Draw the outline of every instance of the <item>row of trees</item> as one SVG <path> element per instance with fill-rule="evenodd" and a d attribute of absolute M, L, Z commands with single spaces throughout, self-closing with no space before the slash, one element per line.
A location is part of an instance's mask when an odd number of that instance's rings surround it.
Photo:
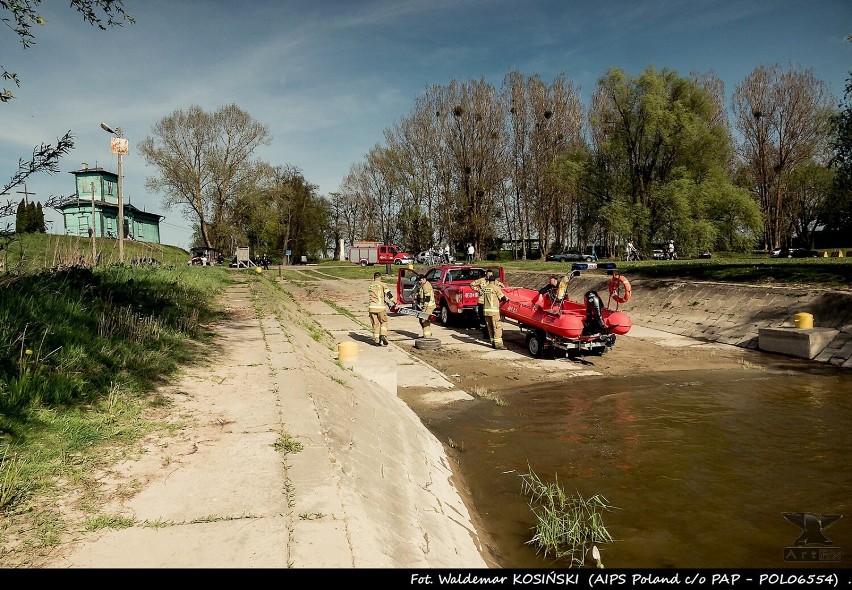
<path fill-rule="evenodd" d="M 642 250 L 672 238 L 685 250 L 742 250 L 788 244 L 795 235 L 810 240 L 817 225 L 838 228 L 843 221 L 835 215 L 844 192 L 837 190 L 831 166 L 836 111 L 826 86 L 808 70 L 760 66 L 734 90 L 731 106 L 733 125 L 728 122 L 723 83 L 713 74 L 682 76 L 671 70 L 650 67 L 634 78 L 614 68 L 599 79 L 587 110 L 580 103 L 576 87 L 562 75 L 548 84 L 539 77 L 509 72 L 498 90 L 482 80 L 431 87 L 416 103 L 410 114 L 384 133 L 386 143 L 374 146 L 362 162 L 353 166 L 331 204 L 346 238 L 398 242 L 421 250 L 435 243 L 474 244 L 478 251 L 495 247 L 501 238 L 519 244 L 522 258 L 530 241 L 539 241 L 542 252 L 597 244 L 612 252 L 632 237 Z"/>
<path fill-rule="evenodd" d="M 849 162 L 849 106 L 836 110 L 826 86 L 808 70 L 760 66 L 734 90 L 729 123 L 723 84 L 714 74 L 683 76 L 650 67 L 634 78 L 615 68 L 599 78 L 588 109 L 581 106 L 578 89 L 562 75 L 548 84 L 539 77 L 510 71 L 499 90 L 482 80 L 431 87 L 417 100 L 411 113 L 384 133 L 385 144 L 373 146 L 363 161 L 352 166 L 339 191 L 323 198 L 295 166 L 275 166 L 253 159 L 254 149 L 271 141 L 268 130 L 234 104 L 209 114 L 196 107 L 166 116 L 140 145 L 140 153 L 161 173 L 146 184 L 150 190 L 165 193 L 165 206 L 181 206 L 197 228 L 197 243 L 227 251 L 244 242 L 261 249 L 318 255 L 341 243 L 363 239 L 399 243 L 416 252 L 444 242 L 460 247 L 471 242 L 480 253 L 507 241 L 518 245 L 518 255 L 527 258 L 529 244 L 540 243 L 539 251 L 581 248 L 592 244 L 613 253 L 631 238 L 643 250 L 673 238 L 684 253 L 706 249 L 736 251 L 789 244 L 795 235 L 810 243 L 816 227 L 849 228 L 848 178 L 837 169 L 844 153 Z"/>
<path fill-rule="evenodd" d="M 482 80 L 431 87 L 400 122 L 384 132 L 385 144 L 373 146 L 363 161 L 352 166 L 339 191 L 323 198 L 295 166 L 274 166 L 254 158 L 255 149 L 272 141 L 268 129 L 233 103 L 209 114 L 196 106 L 167 115 L 139 145 L 140 152 L 160 174 L 147 180 L 147 189 L 165 194 L 164 205 L 181 207 L 197 229 L 197 243 L 229 252 L 244 243 L 266 251 L 321 255 L 341 243 L 364 239 L 399 243 L 416 252 L 438 244 L 473 244 L 480 253 L 507 241 L 517 244 L 520 257 L 530 257 L 529 244 L 540 243 L 539 256 L 548 250 L 579 249 L 592 244 L 613 253 L 631 238 L 643 250 L 673 238 L 684 253 L 707 249 L 736 251 L 789 244 L 795 235 L 809 243 L 817 226 L 838 229 L 849 228 L 848 188 L 844 193 L 836 165 L 846 141 L 839 135 L 845 111 L 834 109 L 827 87 L 808 70 L 760 66 L 734 90 L 729 123 L 723 84 L 714 74 L 683 76 L 650 67 L 634 78 L 615 68 L 599 78 L 588 109 L 581 106 L 578 89 L 562 75 L 548 84 L 539 77 L 510 71 L 499 90 Z"/>
<path fill-rule="evenodd" d="M 16 223 L 15 225 L 17 233 L 45 233 L 46 231 L 44 212 L 40 202 L 27 201 L 22 198 L 16 210 Z"/>
<path fill-rule="evenodd" d="M 196 228 L 195 243 L 228 251 L 242 243 L 269 250 L 322 255 L 332 244 L 364 238 L 401 243 L 416 251 L 438 243 L 474 244 L 480 253 L 506 240 L 519 244 L 524 258 L 529 244 L 539 242 L 541 250 L 598 245 L 611 250 L 630 238 L 644 248 L 672 237 L 687 251 L 706 248 L 732 250 L 789 244 L 794 235 L 809 243 L 817 226 L 847 234 L 852 228 L 852 76 L 838 111 L 825 85 L 808 70 L 761 65 L 735 88 L 731 101 L 732 123 L 728 121 L 724 86 L 714 74 L 684 76 L 651 67 L 634 78 L 615 68 L 598 79 L 589 107 L 581 105 L 575 85 L 562 74 L 550 82 L 511 70 L 498 90 L 481 79 L 433 87 L 415 101 L 412 112 L 384 133 L 385 144 L 376 144 L 360 163 L 354 164 L 338 191 L 326 198 L 292 165 L 276 166 L 254 159 L 255 148 L 270 142 L 269 130 L 233 104 L 209 114 L 196 107 L 166 116 L 140 146 L 144 157 L 159 170 L 146 186 L 163 194 L 165 207 L 179 206 Z M 41 144 L 0 189 L 2 196 L 37 172 L 56 173 L 59 159 L 74 147 L 70 130 L 53 145 Z M 85 22 L 102 30 L 134 21 L 119 0 L 70 0 Z M 0 3 L 0 19 L 27 49 L 34 43 L 33 24 L 43 24 L 36 3 Z M 0 205 L 0 219 L 16 211 L 12 201 Z M 3 79 L 21 85 L 17 75 L 0 66 Z M 12 90 L 3 88 L 0 101 L 13 100 Z M 51 195 L 44 206 L 57 206 L 62 199 Z M 9 223 L 0 236 L 10 236 Z"/>

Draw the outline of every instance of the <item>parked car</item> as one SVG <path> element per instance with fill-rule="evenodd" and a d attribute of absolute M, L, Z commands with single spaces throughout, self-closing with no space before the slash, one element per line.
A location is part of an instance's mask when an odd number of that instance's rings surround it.
<path fill-rule="evenodd" d="M 415 259 L 418 264 L 427 265 L 437 265 L 446 262 L 441 252 L 433 250 L 434 251 L 425 251 L 418 253 Z M 455 263 L 456 259 L 451 254 L 449 264 Z"/>
<path fill-rule="evenodd" d="M 565 262 L 595 262 L 598 258 L 590 254 L 584 254 L 577 252 L 570 252 L 554 253 L 546 254 L 546 261 Z"/>
<path fill-rule="evenodd" d="M 774 248 L 770 253 L 770 257 L 775 258 L 814 258 L 818 257 L 822 254 L 817 251 L 804 248 Z"/>
<path fill-rule="evenodd" d="M 661 249 L 654 249 L 652 252 L 652 258 L 656 260 L 662 260 L 666 258 L 665 252 Z"/>
<path fill-rule="evenodd" d="M 709 259 L 713 256 L 709 250 L 699 251 L 698 258 L 701 259 Z"/>

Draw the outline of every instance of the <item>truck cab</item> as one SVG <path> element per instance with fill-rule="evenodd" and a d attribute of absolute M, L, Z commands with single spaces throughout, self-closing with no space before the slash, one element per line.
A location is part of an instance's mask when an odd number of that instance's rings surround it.
<path fill-rule="evenodd" d="M 478 293 L 469 286 L 471 282 L 485 276 L 487 269 L 491 269 L 502 283 L 504 278 L 504 271 L 502 267 L 473 266 L 469 265 L 439 265 L 425 271 L 426 279 L 434 288 L 436 304 L 435 315 L 444 326 L 449 325 L 458 319 L 465 319 L 478 323 L 477 316 Z M 409 268 L 402 268 L 398 270 L 397 293 L 397 303 L 410 305 L 413 301 L 413 293 L 417 278 L 421 273 Z"/>

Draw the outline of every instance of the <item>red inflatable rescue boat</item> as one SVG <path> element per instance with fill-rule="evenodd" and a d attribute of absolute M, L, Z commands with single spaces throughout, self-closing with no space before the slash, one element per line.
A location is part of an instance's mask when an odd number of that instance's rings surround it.
<path fill-rule="evenodd" d="M 574 264 L 571 273 L 563 277 L 556 289 L 549 294 L 541 295 L 535 290 L 519 287 L 504 287 L 503 291 L 508 299 L 500 307 L 503 318 L 515 321 L 523 331 L 527 331 L 526 345 L 531 355 L 538 357 L 549 349 L 562 349 L 568 354 L 601 354 L 614 346 L 617 335 L 625 335 L 633 325 L 629 316 L 616 306 L 627 301 L 631 295 L 630 285 L 626 278 L 614 272 L 615 263 L 599 264 Z M 567 288 L 571 278 L 579 275 L 581 270 L 592 270 L 596 269 L 607 270 L 612 276 L 609 285 L 610 302 L 615 301 L 615 310 L 605 305 L 596 291 L 586 291 L 582 302 L 571 301 L 567 295 Z"/>

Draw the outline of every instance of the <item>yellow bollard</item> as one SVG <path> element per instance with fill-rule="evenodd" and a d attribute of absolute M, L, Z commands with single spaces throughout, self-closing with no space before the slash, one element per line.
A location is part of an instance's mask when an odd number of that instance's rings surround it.
<path fill-rule="evenodd" d="M 357 359 L 358 353 L 358 346 L 356 342 L 352 341 L 343 341 L 338 346 L 338 360 L 341 362 L 351 362 Z"/>
<path fill-rule="evenodd" d="M 799 313 L 795 314 L 794 318 L 795 322 L 795 327 L 798 329 L 813 329 L 813 315 L 809 313 L 803 312 Z"/>

